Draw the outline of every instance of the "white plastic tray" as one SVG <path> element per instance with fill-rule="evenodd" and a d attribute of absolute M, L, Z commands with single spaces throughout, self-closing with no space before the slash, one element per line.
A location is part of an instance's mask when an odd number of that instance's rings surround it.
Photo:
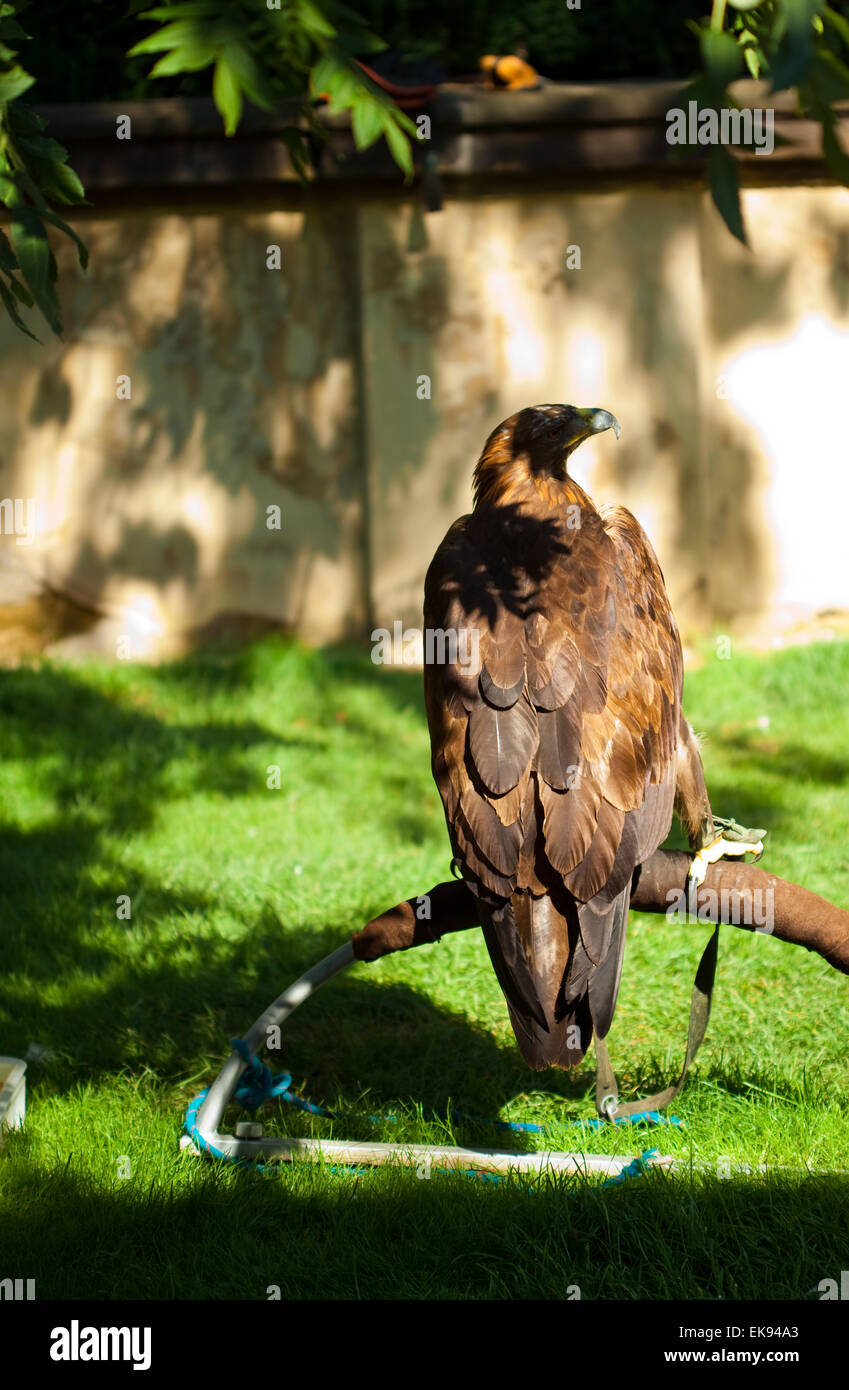
<path fill-rule="evenodd" d="M 0 1056 L 0 1149 L 4 1140 L 4 1128 L 15 1128 L 24 1125 L 26 1084 L 25 1078 L 26 1062 L 15 1057 Z"/>

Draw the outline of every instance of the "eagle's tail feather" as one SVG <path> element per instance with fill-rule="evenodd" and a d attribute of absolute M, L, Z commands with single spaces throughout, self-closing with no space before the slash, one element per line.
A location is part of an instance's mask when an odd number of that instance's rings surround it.
<path fill-rule="evenodd" d="M 485 923 L 484 932 L 492 961 L 506 997 L 514 1034 L 526 1063 L 537 1071 L 554 1064 L 568 1069 L 581 1060 L 591 1041 L 592 1025 L 586 996 L 572 1004 L 565 1002 L 563 987 L 571 952 L 581 935 L 574 901 L 565 894 L 556 907 L 549 895 L 537 897 L 526 891 L 516 891 L 504 910 L 500 933 Z M 505 957 L 508 951 L 514 960 L 520 957 L 525 988 L 518 994 L 515 977 L 505 982 Z M 509 943 L 499 939 L 509 929 Z"/>
<path fill-rule="evenodd" d="M 484 934 L 495 971 L 507 1001 L 513 1031 L 526 1063 L 537 1071 L 551 1065 L 567 1068 L 580 1063 L 589 1047 L 594 1031 L 605 1037 L 612 1021 L 621 974 L 630 890 L 630 885 L 601 913 L 564 895 L 556 907 L 550 895 L 540 897 L 518 890 L 504 907 L 484 922 Z M 607 942 L 607 951 L 597 966 L 586 953 L 581 930 L 588 912 L 587 936 L 591 922 L 593 939 Z"/>
<path fill-rule="evenodd" d="M 590 973 L 587 985 L 587 992 L 594 1031 L 600 1039 L 606 1037 L 612 1022 L 617 999 L 622 970 L 630 895 L 630 881 L 612 904 L 605 915 L 604 928 L 606 936 L 609 931 L 609 943 L 605 956 Z M 579 915 L 593 910 L 587 906 L 581 906 Z M 595 930 L 599 931 L 599 919 L 596 918 Z"/>

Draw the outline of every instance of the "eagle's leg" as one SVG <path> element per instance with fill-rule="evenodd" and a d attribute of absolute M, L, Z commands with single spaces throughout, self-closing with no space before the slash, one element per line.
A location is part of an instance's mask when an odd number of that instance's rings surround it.
<path fill-rule="evenodd" d="M 697 739 L 692 728 L 682 715 L 680 723 L 676 781 L 675 809 L 687 833 L 691 848 L 695 853 L 688 876 L 688 884 L 697 889 L 703 882 L 709 865 L 722 857 L 739 857 L 752 852 L 758 859 L 762 855 L 765 830 L 747 830 L 731 819 L 715 817 L 711 811 Z"/>

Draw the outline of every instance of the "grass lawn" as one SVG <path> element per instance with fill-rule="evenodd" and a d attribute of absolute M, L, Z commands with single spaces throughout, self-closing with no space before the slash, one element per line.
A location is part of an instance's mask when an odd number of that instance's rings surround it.
<path fill-rule="evenodd" d="M 576 1179 L 489 1183 L 408 1169 L 349 1174 L 301 1165 L 264 1175 L 211 1165 L 177 1149 L 185 1106 L 212 1079 L 240 1034 L 284 986 L 378 911 L 448 876 L 449 844 L 429 765 L 420 676 L 376 667 L 360 650 L 309 651 L 272 639 L 238 651 L 214 651 L 158 668 L 45 665 L 0 674 L 0 1053 L 23 1056 L 34 1042 L 47 1052 L 29 1064 L 27 1123 L 0 1155 L 0 1276 L 35 1278 L 38 1298 L 266 1298 L 270 1284 L 290 1298 L 563 1298 L 576 1283 L 583 1298 L 805 1298 L 819 1281 L 849 1267 L 849 1176 L 810 1176 L 798 1170 L 849 1169 L 848 982 L 815 956 L 764 936 L 724 929 L 713 1017 L 691 1080 L 673 1110 L 686 1127 L 585 1133 L 568 1123 L 592 1115 L 590 1062 L 574 1074 L 529 1072 L 520 1059 L 482 940 L 475 931 L 344 973 L 290 1019 L 276 1069 L 289 1068 L 296 1090 L 343 1113 L 336 1122 L 268 1109 L 261 1118 L 302 1134 L 535 1146 L 538 1136 L 506 1137 L 473 1120 L 426 1122 L 430 1109 L 542 1122 L 552 1128 L 544 1146 L 634 1155 L 652 1145 L 694 1162 L 690 1176 L 652 1175 L 611 1187 Z M 700 733 L 714 810 L 770 831 L 764 865 L 844 905 L 849 897 L 849 644 L 833 643 L 707 662 L 685 680 L 685 708 Z M 622 990 L 610 1041 L 623 1099 L 658 1089 L 680 1069 L 693 973 L 709 928 L 632 914 Z M 726 1162 L 797 1170 L 720 1177 Z M 117 898 L 130 896 L 132 919 L 118 920 Z M 269 766 L 280 766 L 280 789 L 266 787 Z M 372 1126 L 361 1116 L 386 1112 L 398 1117 Z"/>

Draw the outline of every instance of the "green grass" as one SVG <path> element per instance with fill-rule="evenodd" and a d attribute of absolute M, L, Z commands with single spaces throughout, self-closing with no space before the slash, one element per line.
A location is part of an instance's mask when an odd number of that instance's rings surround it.
<path fill-rule="evenodd" d="M 698 1166 L 681 1178 L 656 1174 L 612 1188 L 584 1180 L 484 1182 L 402 1169 L 345 1174 L 303 1166 L 262 1175 L 207 1164 L 177 1150 L 185 1105 L 217 1073 L 229 1046 L 286 984 L 380 910 L 448 876 L 449 843 L 430 771 L 419 676 L 376 668 L 361 651 L 310 652 L 272 639 L 237 652 L 214 651 L 159 668 L 43 665 L 0 676 L 0 1053 L 23 1056 L 32 1042 L 50 1051 L 29 1065 L 27 1127 L 0 1154 L 0 1275 L 36 1278 L 38 1297 L 263 1298 L 272 1284 L 286 1297 L 561 1298 L 577 1283 L 584 1298 L 799 1298 L 849 1264 L 849 1178 L 799 1174 L 799 1169 L 849 1169 L 847 981 L 817 957 L 762 935 L 724 930 L 714 1014 L 692 1078 L 674 1109 L 687 1128 L 583 1134 L 568 1122 L 592 1115 L 590 1063 L 574 1074 L 528 1072 L 516 1047 L 479 932 L 349 970 L 291 1017 L 280 1060 L 302 1093 L 344 1112 L 337 1122 L 263 1112 L 269 1126 L 305 1134 L 507 1144 L 505 1136 L 472 1121 L 426 1122 L 421 1113 L 444 1107 L 474 1116 L 534 1119 L 552 1127 L 549 1146 L 633 1155 L 652 1144 Z M 842 904 L 849 885 L 849 643 L 708 661 L 685 681 L 685 707 L 700 733 L 715 810 L 770 831 L 765 864 Z M 691 982 L 707 929 L 633 915 L 611 1050 L 625 1098 L 660 1088 L 680 1068 Z M 715 1171 L 722 1160 L 780 1170 L 722 1180 Z M 369 1127 L 361 1113 L 393 1112 L 399 1120 Z M 132 920 L 117 920 L 116 899 L 131 896 Z M 269 766 L 280 766 L 280 790 L 266 788 Z"/>

